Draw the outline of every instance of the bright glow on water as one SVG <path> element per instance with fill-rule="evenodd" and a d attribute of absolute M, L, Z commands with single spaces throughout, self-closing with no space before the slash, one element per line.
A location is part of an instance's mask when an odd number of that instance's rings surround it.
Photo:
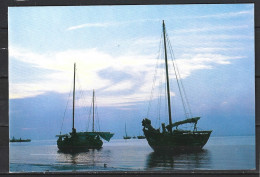
<path fill-rule="evenodd" d="M 103 148 L 99 150 L 89 150 L 88 152 L 72 154 L 66 154 L 59 152 L 56 144 L 56 140 L 34 141 L 25 143 L 10 143 L 10 172 L 50 171 L 127 171 L 172 170 L 242 170 L 255 169 L 255 136 L 243 136 L 239 137 L 211 137 L 202 152 L 182 153 L 169 155 L 169 154 L 155 154 L 145 139 L 140 140 L 136 139 L 124 140 L 112 140 L 109 142 L 104 142 Z"/>

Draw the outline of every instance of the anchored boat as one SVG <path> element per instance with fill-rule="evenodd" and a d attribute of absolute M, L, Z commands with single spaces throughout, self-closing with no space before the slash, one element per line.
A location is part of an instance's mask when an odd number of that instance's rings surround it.
<path fill-rule="evenodd" d="M 125 125 L 125 136 L 123 136 L 123 139 L 131 139 L 131 137 L 127 135 L 126 126 L 126 122 Z"/>
<path fill-rule="evenodd" d="M 109 132 L 98 132 L 94 130 L 94 123 L 95 115 L 94 117 L 95 107 L 95 92 L 93 91 L 92 105 L 93 113 L 92 117 L 93 121 L 92 126 L 92 131 L 90 132 L 77 132 L 75 127 L 74 127 L 75 107 L 75 84 L 76 68 L 76 64 L 74 64 L 74 72 L 73 93 L 73 113 L 72 117 L 73 121 L 72 131 L 68 134 L 58 135 L 55 136 L 58 137 L 57 144 L 59 150 L 63 152 L 71 152 L 88 151 L 88 149 L 99 149 L 103 146 L 103 142 L 101 138 L 107 141 L 108 141 L 112 138 L 114 134 Z"/>
<path fill-rule="evenodd" d="M 163 41 L 164 51 L 165 69 L 166 75 L 167 97 L 168 115 L 169 121 L 169 125 L 165 126 L 165 123 L 162 123 L 162 130 L 153 128 L 151 124 L 151 120 L 147 118 L 143 119 L 142 123 L 143 129 L 144 134 L 148 142 L 148 143 L 155 152 L 166 152 L 181 151 L 198 150 L 202 149 L 207 142 L 211 134 L 212 130 L 204 131 L 197 131 L 197 123 L 200 117 L 191 117 L 184 120 L 173 123 L 172 122 L 171 109 L 170 88 L 168 68 L 167 49 L 167 44 L 170 45 L 168 37 L 166 33 L 165 24 L 163 20 Z M 194 128 L 191 130 L 184 130 L 178 129 L 178 126 L 182 125 L 192 123 Z M 179 82 L 180 77 L 176 66 L 174 66 L 174 70 L 180 93 L 181 97 L 182 94 Z M 183 97 L 181 101 L 184 101 Z"/>
<path fill-rule="evenodd" d="M 145 136 L 139 135 L 141 136 L 137 136 L 138 139 L 145 139 Z"/>

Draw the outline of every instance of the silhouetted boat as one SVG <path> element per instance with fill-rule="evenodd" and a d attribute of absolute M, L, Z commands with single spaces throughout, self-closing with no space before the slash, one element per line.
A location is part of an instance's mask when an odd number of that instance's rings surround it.
<path fill-rule="evenodd" d="M 31 142 L 31 139 L 20 139 L 22 138 L 17 139 L 13 137 L 13 138 L 8 141 L 13 142 Z"/>
<path fill-rule="evenodd" d="M 145 139 L 145 136 L 139 135 L 141 136 L 137 136 L 138 139 Z"/>
<path fill-rule="evenodd" d="M 94 104 L 95 98 L 95 92 L 93 91 L 92 107 L 93 109 L 93 117 L 92 131 L 90 132 L 76 132 L 76 130 L 74 127 L 75 104 L 75 84 L 76 68 L 76 64 L 74 64 L 74 72 L 73 93 L 73 116 L 72 114 L 73 121 L 73 125 L 72 130 L 73 131 L 68 134 L 60 135 L 56 135 L 56 137 L 59 137 L 57 141 L 57 145 L 59 150 L 63 152 L 88 151 L 88 149 L 99 149 L 102 147 L 103 143 L 101 139 L 102 138 L 107 141 L 111 139 L 114 134 L 109 132 L 96 132 L 94 129 L 94 116 L 95 102 Z"/>
<path fill-rule="evenodd" d="M 125 136 L 123 136 L 123 139 L 131 139 L 131 137 L 127 135 L 126 126 L 126 122 L 125 125 Z"/>
<path fill-rule="evenodd" d="M 177 151 L 182 151 L 197 150 L 202 149 L 207 142 L 209 138 L 212 131 L 211 130 L 207 131 L 198 131 L 196 126 L 198 121 L 201 118 L 199 117 L 188 118 L 185 120 L 172 123 L 171 110 L 171 106 L 169 80 L 168 67 L 167 52 L 167 48 L 166 44 L 168 41 L 168 45 L 170 45 L 168 37 L 166 40 L 167 36 L 164 21 L 163 22 L 163 41 L 164 49 L 165 65 L 166 77 L 167 93 L 168 107 L 169 125 L 162 124 L 162 130 L 153 128 L 151 124 L 151 120 L 147 118 L 143 119 L 142 123 L 143 127 L 143 131 L 148 143 L 154 151 L 162 152 Z M 188 123 L 193 123 L 193 130 L 183 130 L 177 129 L 179 125 L 187 124 Z M 178 80 L 180 79 L 179 73 L 176 71 L 176 67 L 174 66 L 175 75 L 176 77 L 180 93 L 181 95 L 181 92 Z M 176 128 L 175 131 L 171 129 Z M 183 102 L 183 97 L 182 100 Z"/>

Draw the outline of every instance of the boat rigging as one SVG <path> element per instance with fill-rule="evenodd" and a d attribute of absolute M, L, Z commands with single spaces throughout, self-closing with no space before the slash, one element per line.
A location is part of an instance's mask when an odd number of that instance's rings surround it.
<path fill-rule="evenodd" d="M 75 113 L 75 87 L 76 67 L 76 63 L 74 63 L 74 69 L 73 90 L 73 103 L 72 118 L 73 122 L 72 126 L 72 130 L 73 131 L 68 134 L 64 134 L 56 135 L 57 138 L 58 136 L 57 145 L 59 150 L 63 152 L 71 152 L 88 151 L 88 149 L 99 149 L 102 147 L 103 143 L 101 139 L 101 138 L 107 141 L 108 141 L 112 138 L 114 134 L 109 132 L 105 132 L 95 131 L 94 127 L 94 123 L 95 115 L 94 117 L 95 105 L 95 92 L 93 89 L 92 104 L 93 108 L 92 106 L 93 111 L 92 120 L 93 121 L 92 126 L 92 131 L 90 132 L 77 132 L 75 126 L 74 127 Z"/>
<path fill-rule="evenodd" d="M 190 109 L 185 90 L 182 83 L 180 79 L 181 79 L 178 69 L 177 65 L 173 63 L 173 66 L 176 79 L 181 98 L 182 103 L 184 108 L 186 120 L 175 122 L 173 124 L 172 119 L 171 101 L 170 88 L 169 73 L 168 62 L 168 53 L 167 48 L 172 55 L 171 45 L 166 31 L 164 20 L 162 26 L 163 30 L 163 43 L 166 80 L 167 99 L 168 115 L 169 125 L 166 126 L 165 123 L 162 123 L 162 130 L 153 128 L 151 124 L 151 120 L 147 118 L 143 119 L 142 123 L 143 129 L 144 134 L 149 144 L 154 151 L 159 152 L 187 151 L 188 150 L 198 150 L 202 149 L 207 142 L 211 134 L 212 130 L 202 131 L 197 131 L 197 123 L 200 117 L 187 117 L 192 115 Z M 191 122 L 193 125 L 193 130 L 179 130 L 177 126 L 186 124 Z M 173 130 L 174 126 L 176 128 Z"/>

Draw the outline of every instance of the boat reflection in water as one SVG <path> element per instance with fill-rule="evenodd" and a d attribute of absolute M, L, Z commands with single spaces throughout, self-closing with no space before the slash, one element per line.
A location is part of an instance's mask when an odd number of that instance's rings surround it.
<path fill-rule="evenodd" d="M 82 171 L 97 170 L 101 170 L 101 171 L 110 169 L 111 168 L 107 166 L 111 160 L 111 151 L 109 150 L 105 150 L 103 148 L 99 149 L 89 149 L 88 151 L 84 152 L 67 153 L 58 151 L 58 155 L 56 159 L 55 165 L 51 166 L 53 167 L 55 171 Z"/>
<path fill-rule="evenodd" d="M 147 157 L 146 166 L 147 170 L 184 170 L 182 169 L 189 170 L 197 170 L 210 169 L 210 164 L 211 159 L 210 158 L 210 154 L 208 150 L 202 149 L 203 150 L 184 152 L 167 153 L 151 152 Z"/>

